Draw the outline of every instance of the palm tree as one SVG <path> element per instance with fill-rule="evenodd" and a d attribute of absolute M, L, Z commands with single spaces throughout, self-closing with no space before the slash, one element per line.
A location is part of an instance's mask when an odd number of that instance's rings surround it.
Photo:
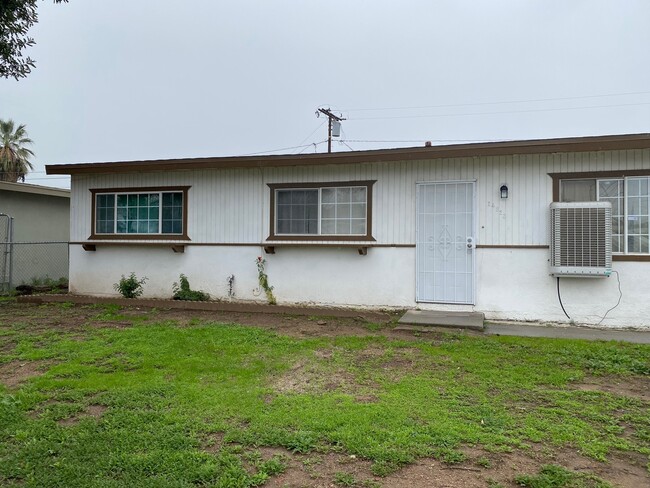
<path fill-rule="evenodd" d="M 29 160 L 34 154 L 27 146 L 33 143 L 27 136 L 25 125 L 19 125 L 16 129 L 14 122 L 10 120 L 5 121 L 0 119 L 0 181 L 16 182 L 25 180 L 25 176 L 33 167 Z"/>

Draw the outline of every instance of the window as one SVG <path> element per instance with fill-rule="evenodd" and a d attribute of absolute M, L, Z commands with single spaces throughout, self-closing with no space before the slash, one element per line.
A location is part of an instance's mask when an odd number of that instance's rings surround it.
<path fill-rule="evenodd" d="M 271 234 L 270 239 L 329 240 L 372 240 L 371 231 L 371 222 L 372 182 L 338 182 L 336 183 L 313 184 L 269 185 L 271 189 Z"/>
<path fill-rule="evenodd" d="M 649 204 L 650 200 L 650 176 L 634 176 L 632 177 L 621 177 L 566 179 L 560 180 L 560 201 L 568 202 L 591 201 L 601 201 L 610 202 L 612 206 L 612 249 L 614 253 L 623 254 L 650 254 Z"/>
<path fill-rule="evenodd" d="M 93 232 L 90 238 L 121 238 L 125 239 L 136 238 L 158 239 L 163 238 L 187 238 L 185 226 L 186 214 L 187 187 L 180 188 L 155 188 L 104 190 L 91 190 L 93 197 Z"/>

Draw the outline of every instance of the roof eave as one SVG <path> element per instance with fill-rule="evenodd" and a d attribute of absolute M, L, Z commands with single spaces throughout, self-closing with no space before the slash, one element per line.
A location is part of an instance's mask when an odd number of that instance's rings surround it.
<path fill-rule="evenodd" d="M 650 149 L 650 133 L 634 134 L 512 141 L 447 145 L 439 146 L 373 150 L 301 155 L 276 155 L 178 159 L 47 165 L 46 170 L 48 175 L 142 172 L 175 170 L 302 166 L 348 164 L 466 157 L 499 156 L 521 154 L 544 154 L 562 152 L 589 152 L 611 150 Z"/>

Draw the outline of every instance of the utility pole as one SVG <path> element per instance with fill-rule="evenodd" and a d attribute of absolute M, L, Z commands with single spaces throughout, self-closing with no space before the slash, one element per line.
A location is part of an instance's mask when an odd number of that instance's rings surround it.
<path fill-rule="evenodd" d="M 340 122 L 347 119 L 335 115 L 328 109 L 318 108 L 316 114 L 318 117 L 320 112 L 321 113 L 328 117 L 328 153 L 332 153 L 331 149 L 333 122 L 334 121 L 338 124 L 338 128 L 340 128 Z M 333 136 L 337 137 L 341 134 L 337 129 L 337 133 Z"/>

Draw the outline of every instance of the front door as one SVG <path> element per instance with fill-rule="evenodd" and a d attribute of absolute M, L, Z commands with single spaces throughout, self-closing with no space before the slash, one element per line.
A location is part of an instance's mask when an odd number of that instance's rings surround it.
<path fill-rule="evenodd" d="M 440 183 L 417 183 L 416 268 L 417 272 L 416 301 L 420 302 L 474 304 L 474 202 L 475 182 L 442 182 Z"/>

